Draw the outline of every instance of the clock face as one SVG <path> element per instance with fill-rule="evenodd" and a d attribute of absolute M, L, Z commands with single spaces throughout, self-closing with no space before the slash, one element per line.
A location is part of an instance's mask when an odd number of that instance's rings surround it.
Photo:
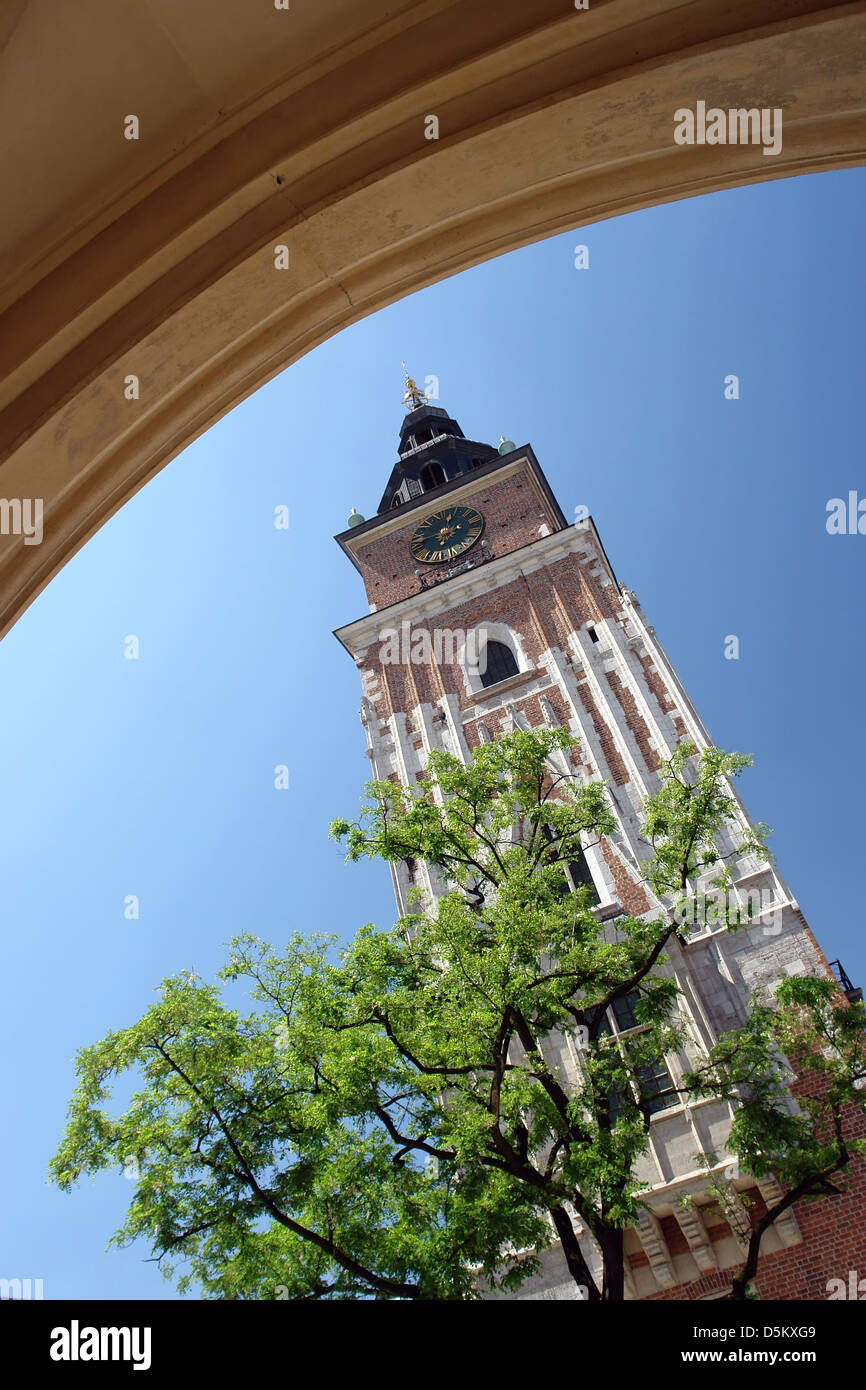
<path fill-rule="evenodd" d="M 484 531 L 484 517 L 477 511 L 467 506 L 450 506 L 436 512 L 419 524 L 410 541 L 410 547 L 413 557 L 422 563 L 433 564 L 455 559 L 478 541 Z"/>

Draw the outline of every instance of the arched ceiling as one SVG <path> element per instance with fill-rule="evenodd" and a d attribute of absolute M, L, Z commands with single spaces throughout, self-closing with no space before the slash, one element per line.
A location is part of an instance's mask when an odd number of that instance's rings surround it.
<path fill-rule="evenodd" d="M 146 481 L 204 429 L 279 370 L 339 329 L 413 290 L 516 246 L 628 210 L 763 179 L 862 164 L 866 153 L 866 4 L 791 0 L 592 0 L 584 11 L 563 0 L 296 0 L 286 9 L 258 0 L 8 0 L 0 15 L 0 110 L 4 204 L 0 260 L 0 497 L 44 499 L 43 543 L 0 534 L 0 633 L 4 632 L 71 555 Z M 673 112 L 701 101 L 711 106 L 783 109 L 783 149 L 774 157 L 751 145 L 676 145 Z M 141 382 L 138 400 L 126 399 L 123 381 L 133 373 Z M 290 268 L 275 268 L 274 246 L 289 247 Z M 123 138 L 128 115 L 139 117 L 139 139 Z M 439 120 L 439 140 L 424 138 L 427 115 Z"/>

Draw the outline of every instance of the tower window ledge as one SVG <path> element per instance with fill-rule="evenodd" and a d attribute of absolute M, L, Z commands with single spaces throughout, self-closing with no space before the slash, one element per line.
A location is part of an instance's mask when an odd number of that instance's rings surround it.
<path fill-rule="evenodd" d="M 520 673 L 519 678 L 512 677 L 507 680 L 483 690 L 473 692 L 472 699 L 475 702 L 461 709 L 461 719 L 464 724 L 473 722 L 480 717 L 491 712 L 490 703 L 483 699 L 489 690 L 495 699 L 498 691 L 506 692 L 513 684 L 520 685 L 520 677 L 525 673 Z M 554 690 L 554 683 L 546 677 L 542 671 L 537 673 L 526 673 L 527 679 L 532 675 L 538 676 L 539 683 L 533 693 L 542 694 L 549 690 Z"/>
<path fill-rule="evenodd" d="M 729 929 L 726 923 L 723 921 L 719 923 L 705 923 L 698 925 L 686 924 L 687 930 L 681 943 L 686 946 L 696 945 L 704 943 L 714 936 L 727 933 Z"/>
<path fill-rule="evenodd" d="M 738 886 L 762 877 L 770 872 L 772 866 L 768 863 L 763 863 L 751 868 L 747 868 L 745 872 L 737 877 L 733 878 L 733 886 Z"/>
<path fill-rule="evenodd" d="M 590 909 L 593 916 L 600 922 L 611 920 L 627 915 L 624 908 L 618 900 L 610 900 L 609 901 L 600 903 Z"/>
<path fill-rule="evenodd" d="M 487 687 L 483 687 L 472 693 L 477 704 L 485 703 L 491 698 L 495 698 L 504 692 L 512 689 L 544 675 L 543 671 L 532 669 L 519 672 Z"/>
<path fill-rule="evenodd" d="M 690 1119 L 690 1112 L 715 1105 L 721 1111 L 721 1104 L 715 1096 L 697 1099 L 690 1098 L 653 1113 L 650 1117 L 650 1124 L 655 1127 L 665 1120 L 678 1119 Z M 669 1191 L 671 1184 L 666 1182 L 651 1190 Z M 720 1169 L 724 1172 L 724 1165 L 720 1165 Z M 704 1174 L 704 1183 L 707 1180 Z"/>

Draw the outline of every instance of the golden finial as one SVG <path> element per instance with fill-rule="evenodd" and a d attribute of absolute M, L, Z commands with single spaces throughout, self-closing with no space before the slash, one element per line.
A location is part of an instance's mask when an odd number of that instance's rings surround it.
<path fill-rule="evenodd" d="M 413 378 L 409 374 L 404 360 L 402 364 L 405 373 L 406 389 L 401 403 L 405 405 L 410 404 L 410 408 L 413 410 L 428 402 L 429 398 L 428 394 L 419 388 Z"/>

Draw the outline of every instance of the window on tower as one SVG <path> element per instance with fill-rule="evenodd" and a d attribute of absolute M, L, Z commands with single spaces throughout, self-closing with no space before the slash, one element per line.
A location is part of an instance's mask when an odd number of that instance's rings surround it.
<path fill-rule="evenodd" d="M 516 658 L 510 648 L 503 643 L 489 639 L 484 649 L 485 661 L 484 669 L 480 673 L 481 685 L 486 688 L 519 673 L 519 669 Z"/>
<path fill-rule="evenodd" d="M 637 1066 L 632 1074 L 633 1081 L 630 1095 L 619 1089 L 612 1090 L 608 1098 L 610 1121 L 615 1122 L 629 1102 L 639 1104 L 650 1115 L 679 1104 L 679 1098 L 676 1087 L 664 1060 L 658 1059 L 654 1064 Z M 640 995 L 639 991 L 634 990 L 614 1002 L 608 1011 L 606 1020 L 599 1029 L 599 1035 L 615 1038 L 621 1050 L 628 1044 L 619 1041 L 621 1034 L 646 1031 L 648 1025 L 641 1025 L 634 1014 Z"/>
<path fill-rule="evenodd" d="M 646 1104 L 649 1114 L 655 1114 L 659 1111 L 679 1104 L 679 1098 L 672 1079 L 664 1063 L 660 1061 L 651 1066 L 639 1068 L 637 1075 L 641 1099 Z"/>
<path fill-rule="evenodd" d="M 420 474 L 420 481 L 422 488 L 425 492 L 442 484 L 446 481 L 446 476 L 442 465 L 436 461 L 432 461 L 426 465 Z"/>
<path fill-rule="evenodd" d="M 592 875 L 586 860 L 585 854 L 581 851 L 578 858 L 567 861 L 567 866 L 563 866 L 563 876 L 564 880 L 561 891 L 563 896 L 581 887 L 585 886 L 591 889 L 590 906 L 595 906 L 599 904 L 600 900 Z M 548 842 L 552 842 L 554 838 L 550 826 L 543 826 L 543 833 Z M 550 853 L 550 859 L 558 859 L 559 856 L 553 848 Z"/>
<path fill-rule="evenodd" d="M 647 1067 L 638 1069 L 635 1078 L 639 1092 L 639 1104 L 645 1107 L 650 1116 L 680 1103 L 674 1084 L 664 1063 L 660 1062 L 651 1068 Z M 633 1093 L 630 1098 L 623 1090 L 616 1088 L 609 1093 L 608 1106 L 611 1122 L 614 1123 L 626 1108 L 629 1100 L 634 1104 L 636 1098 Z"/>
<path fill-rule="evenodd" d="M 591 906 L 597 906 L 601 901 L 584 853 L 581 853 L 579 859 L 568 862 L 568 871 L 574 888 L 585 886 L 591 889 Z"/>
<path fill-rule="evenodd" d="M 638 990 L 632 990 L 626 995 L 613 1001 L 612 1008 L 617 1029 L 623 1031 L 639 1026 L 634 1010 L 640 998 Z"/>

